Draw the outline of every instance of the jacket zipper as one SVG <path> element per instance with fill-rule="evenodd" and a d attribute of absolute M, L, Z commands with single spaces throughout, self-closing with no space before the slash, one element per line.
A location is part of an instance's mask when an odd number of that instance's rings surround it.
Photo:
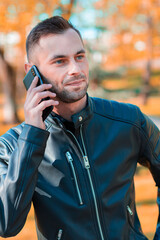
<path fill-rule="evenodd" d="M 101 240 L 104 240 L 104 237 L 101 224 L 100 219 L 100 215 L 98 210 L 98 206 L 95 192 L 93 183 L 90 171 L 90 166 L 89 161 L 86 150 L 83 138 L 82 131 L 82 124 L 80 127 L 80 134 L 81 138 L 84 151 L 84 153 L 78 141 L 75 136 L 71 131 L 67 130 L 67 132 L 68 132 L 72 135 L 76 142 L 82 155 L 85 168 L 86 169 L 89 180 L 90 185 L 93 198 L 94 202 L 96 217 L 99 231 L 101 238 Z"/>
<path fill-rule="evenodd" d="M 73 162 L 73 159 L 69 151 L 66 152 L 66 157 L 69 163 L 70 164 L 74 179 L 77 192 L 79 201 L 80 206 L 81 205 L 83 205 L 83 202 L 82 197 L 80 191 L 80 189 L 78 183 L 76 174 Z"/>
<path fill-rule="evenodd" d="M 63 231 L 62 229 L 59 229 L 57 237 L 57 240 L 61 240 Z"/>
<path fill-rule="evenodd" d="M 129 205 L 127 205 L 127 209 L 130 215 L 132 216 L 133 215 L 133 211 L 131 209 Z"/>

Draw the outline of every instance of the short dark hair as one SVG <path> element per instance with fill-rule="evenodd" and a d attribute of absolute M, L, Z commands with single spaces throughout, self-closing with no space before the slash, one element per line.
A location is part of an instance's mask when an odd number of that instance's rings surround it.
<path fill-rule="evenodd" d="M 29 61 L 31 49 L 35 46 L 36 43 L 37 45 L 41 37 L 46 36 L 52 34 L 61 34 L 63 33 L 70 28 L 76 31 L 81 39 L 82 41 L 82 38 L 80 32 L 68 21 L 62 17 L 60 16 L 53 16 L 53 17 L 46 19 L 43 21 L 37 24 L 30 32 L 27 38 L 26 43 L 26 47 L 27 57 Z"/>

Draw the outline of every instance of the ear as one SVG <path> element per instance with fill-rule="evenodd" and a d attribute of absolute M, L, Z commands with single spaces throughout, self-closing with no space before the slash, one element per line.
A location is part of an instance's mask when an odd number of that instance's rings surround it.
<path fill-rule="evenodd" d="M 30 69 L 32 66 L 32 64 L 30 63 L 25 63 L 24 67 L 25 71 L 26 74 Z"/>

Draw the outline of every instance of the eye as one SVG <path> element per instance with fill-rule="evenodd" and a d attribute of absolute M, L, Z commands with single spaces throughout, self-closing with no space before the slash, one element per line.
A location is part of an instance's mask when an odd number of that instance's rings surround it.
<path fill-rule="evenodd" d="M 77 56 L 76 57 L 77 60 L 82 60 L 84 57 L 84 55 L 79 55 Z"/>
<path fill-rule="evenodd" d="M 65 63 L 65 60 L 64 59 L 60 59 L 55 62 L 58 66 L 59 65 Z"/>

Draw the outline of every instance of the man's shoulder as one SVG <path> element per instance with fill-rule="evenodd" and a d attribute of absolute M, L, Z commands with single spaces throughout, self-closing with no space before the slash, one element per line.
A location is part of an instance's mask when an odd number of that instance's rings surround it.
<path fill-rule="evenodd" d="M 91 98 L 93 106 L 93 112 L 104 117 L 113 119 L 113 120 L 129 122 L 132 123 L 140 125 L 141 119 L 142 114 L 138 106 L 129 103 L 117 102 L 119 101 L 110 100 L 99 98 Z"/>

